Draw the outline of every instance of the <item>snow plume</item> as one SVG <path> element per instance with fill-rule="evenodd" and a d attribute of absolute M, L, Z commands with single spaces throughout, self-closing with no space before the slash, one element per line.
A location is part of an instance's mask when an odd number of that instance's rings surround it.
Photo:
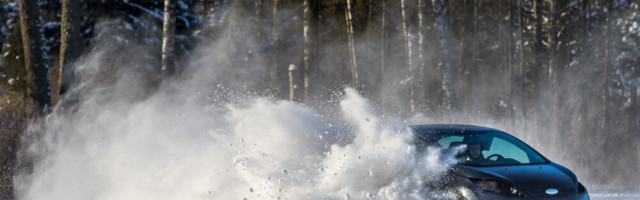
<path fill-rule="evenodd" d="M 35 160 L 33 173 L 16 179 L 20 199 L 274 199 L 340 199 L 348 197 L 355 199 L 420 199 L 444 195 L 428 191 L 425 181 L 436 181 L 455 161 L 452 155 L 442 156 L 439 149 L 433 148 L 419 154 L 411 144 L 412 134 L 399 119 L 389 123 L 370 113 L 367 100 L 351 89 L 346 89 L 346 95 L 340 104 L 342 119 L 337 119 L 346 126 L 334 125 L 312 109 L 303 105 L 287 101 L 276 101 L 266 98 L 251 98 L 241 103 L 225 103 L 190 101 L 194 96 L 175 95 L 161 92 L 138 102 L 103 102 L 99 105 L 82 105 L 76 113 L 64 115 L 53 115 L 47 119 L 42 139 L 29 148 L 29 153 L 42 159 Z"/>
<path fill-rule="evenodd" d="M 37 126 L 32 125 L 20 157 L 27 160 L 27 170 L 14 179 L 17 199 L 277 199 L 420 199 L 447 198 L 447 192 L 430 189 L 455 162 L 453 153 L 445 154 L 437 148 L 428 148 L 420 153 L 412 144 L 413 136 L 404 120 L 384 118 L 375 114 L 368 101 L 353 89 L 347 89 L 336 98 L 337 105 L 311 106 L 288 101 L 275 100 L 267 95 L 237 90 L 243 87 L 231 82 L 217 84 L 213 73 L 221 72 L 207 66 L 190 69 L 184 76 L 153 81 L 155 71 L 147 68 L 150 57 L 125 55 L 144 55 L 142 48 L 135 46 L 135 42 L 110 44 L 110 32 L 95 39 L 101 46 L 85 57 L 78 67 L 84 81 L 71 93 L 80 92 L 74 97 L 81 99 L 76 106 L 59 106 Z M 193 59 L 200 64 L 214 60 L 213 65 L 232 65 L 225 58 L 231 57 L 221 49 L 229 46 L 212 46 L 220 51 L 214 58 Z M 67 95 L 59 105 L 66 105 L 75 95 Z"/>

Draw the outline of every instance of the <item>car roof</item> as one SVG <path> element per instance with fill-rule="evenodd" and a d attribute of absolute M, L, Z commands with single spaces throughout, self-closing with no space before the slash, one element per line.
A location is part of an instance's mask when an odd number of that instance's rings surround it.
<path fill-rule="evenodd" d="M 467 132 L 478 132 L 493 131 L 497 131 L 502 132 L 502 131 L 492 128 L 480 126 L 473 125 L 459 124 L 422 124 L 418 125 L 410 125 L 410 129 L 411 128 L 417 132 L 431 132 L 435 133 L 442 132 L 458 132 L 462 133 Z"/>
<path fill-rule="evenodd" d="M 414 134 L 420 138 L 429 140 L 431 140 L 427 138 L 434 138 L 440 137 L 437 135 L 450 134 L 480 134 L 488 132 L 500 132 L 506 134 L 505 132 L 492 128 L 480 126 L 461 124 L 422 124 L 420 125 L 410 125 L 409 127 L 414 130 Z"/>

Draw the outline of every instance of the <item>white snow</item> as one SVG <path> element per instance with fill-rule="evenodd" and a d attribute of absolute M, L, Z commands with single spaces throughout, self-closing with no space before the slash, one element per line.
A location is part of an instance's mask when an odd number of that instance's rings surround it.
<path fill-rule="evenodd" d="M 130 2 L 126 1 L 128 2 L 124 2 L 128 5 L 139 9 L 160 20 L 162 21 L 164 19 L 162 15 L 159 13 L 146 8 L 138 4 Z"/>
<path fill-rule="evenodd" d="M 75 115 L 60 116 L 55 114 L 48 120 L 44 143 L 34 149 L 48 149 L 45 157 L 34 164 L 35 176 L 28 178 L 18 177 L 17 191 L 24 191 L 21 199 L 201 199 L 334 199 L 346 197 L 353 199 L 431 199 L 435 196 L 446 197 L 444 193 L 428 190 L 423 183 L 435 180 L 455 162 L 452 155 L 441 155 L 439 149 L 431 148 L 419 155 L 411 144 L 412 135 L 401 120 L 382 119 L 370 112 L 369 102 L 352 89 L 346 89 L 346 96 L 340 103 L 340 115 L 335 118 L 347 127 L 330 126 L 326 119 L 330 119 L 303 105 L 287 101 L 275 101 L 264 98 L 247 99 L 247 104 L 230 103 L 218 110 L 203 102 L 184 101 L 182 97 L 197 95 L 189 92 L 182 94 L 158 94 L 142 102 L 117 102 L 88 100 Z M 324 132 L 323 139 L 313 137 Z"/>
<path fill-rule="evenodd" d="M 138 23 L 140 21 L 139 18 L 136 17 L 136 16 L 129 14 L 128 17 L 133 20 L 134 23 Z"/>
<path fill-rule="evenodd" d="M 179 5 L 180 9 L 187 10 L 189 9 L 189 7 L 184 1 L 180 0 L 178 2 L 177 0 L 178 7 Z"/>
<path fill-rule="evenodd" d="M 92 31 L 92 27 L 90 27 L 88 28 L 83 31 L 85 33 L 83 34 L 88 34 Z"/>

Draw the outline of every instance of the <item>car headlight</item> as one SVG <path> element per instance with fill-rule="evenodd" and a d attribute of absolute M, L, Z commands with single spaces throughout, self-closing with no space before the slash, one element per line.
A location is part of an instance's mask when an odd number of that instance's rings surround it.
<path fill-rule="evenodd" d="M 524 195 L 516 188 L 502 181 L 496 180 L 471 179 L 472 182 L 479 188 L 485 191 L 494 193 L 499 194 L 512 196 L 519 197 L 524 197 Z"/>

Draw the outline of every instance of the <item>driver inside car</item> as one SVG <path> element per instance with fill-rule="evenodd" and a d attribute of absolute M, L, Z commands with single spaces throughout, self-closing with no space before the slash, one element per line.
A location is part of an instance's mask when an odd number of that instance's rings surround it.
<path fill-rule="evenodd" d="M 483 151 L 482 144 L 478 139 L 472 136 L 470 137 L 465 137 L 463 141 L 467 146 L 465 153 L 465 163 L 478 163 L 486 161 L 486 159 L 482 154 L 482 149 Z"/>
<path fill-rule="evenodd" d="M 466 162 L 469 163 L 477 163 L 485 161 L 485 159 L 482 154 L 482 149 L 480 144 L 478 143 L 471 143 L 467 144 L 467 153 Z"/>

